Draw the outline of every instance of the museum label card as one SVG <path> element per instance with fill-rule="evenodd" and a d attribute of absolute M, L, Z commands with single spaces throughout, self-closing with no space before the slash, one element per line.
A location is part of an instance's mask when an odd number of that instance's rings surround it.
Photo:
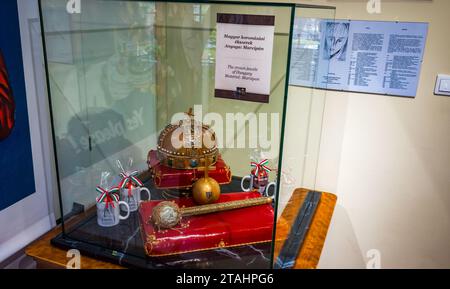
<path fill-rule="evenodd" d="M 217 20 L 216 61 L 215 82 L 215 96 L 221 98 L 227 98 L 266 103 L 269 103 L 269 98 L 271 86 L 271 77 L 272 59 L 275 23 L 275 16 L 261 15 L 227 14 L 217 13 Z"/>
<path fill-rule="evenodd" d="M 373 21 L 330 20 L 322 19 L 297 18 L 295 22 L 291 60 L 290 84 L 326 89 L 391 95 L 409 97 L 415 97 L 418 85 L 428 29 L 428 23 Z"/>

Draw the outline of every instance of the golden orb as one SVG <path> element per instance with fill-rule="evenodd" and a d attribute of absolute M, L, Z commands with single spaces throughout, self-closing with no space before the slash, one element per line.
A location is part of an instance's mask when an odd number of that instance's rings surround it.
<path fill-rule="evenodd" d="M 204 177 L 206 178 L 201 178 L 195 182 L 192 189 L 193 193 L 193 198 L 196 203 L 200 205 L 210 204 L 215 202 L 219 199 L 221 190 L 220 191 L 220 186 L 218 182 L 214 179 L 210 177 Z"/>

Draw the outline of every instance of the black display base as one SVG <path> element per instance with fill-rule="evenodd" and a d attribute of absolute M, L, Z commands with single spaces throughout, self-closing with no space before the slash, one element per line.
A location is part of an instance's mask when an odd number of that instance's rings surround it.
<path fill-rule="evenodd" d="M 100 227 L 97 223 L 95 212 L 85 213 L 86 217 L 72 226 L 66 226 L 65 231 L 50 241 L 55 246 L 66 249 L 76 249 L 87 256 L 106 261 L 115 263 L 125 267 L 136 268 L 161 268 L 224 269 L 228 268 L 239 269 L 267 269 L 271 267 L 270 261 L 271 243 L 265 243 L 197 252 L 176 255 L 164 257 L 148 257 L 145 253 L 140 231 L 138 211 L 131 213 L 128 219 L 121 221 L 117 226 L 109 228 Z M 172 196 L 179 192 L 167 190 L 157 190 L 149 179 L 144 185 L 152 191 L 152 199 L 166 199 L 168 194 Z M 222 193 L 241 192 L 240 186 L 241 178 L 233 177 L 230 184 L 221 186 Z"/>

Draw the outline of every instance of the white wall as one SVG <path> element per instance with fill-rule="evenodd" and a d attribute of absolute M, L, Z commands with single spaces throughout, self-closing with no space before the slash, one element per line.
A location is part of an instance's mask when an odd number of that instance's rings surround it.
<path fill-rule="evenodd" d="M 319 267 L 323 268 L 344 267 L 365 268 L 368 259 L 366 253 L 372 248 L 380 251 L 382 268 L 450 268 L 450 149 L 450 98 L 433 95 L 435 80 L 438 73 L 450 73 L 450 39 L 447 35 L 450 27 L 450 1 L 446 0 L 428 1 L 382 1 L 382 13 L 370 15 L 366 10 L 366 1 L 300 1 L 304 3 L 321 3 L 336 6 L 336 18 L 379 20 L 418 21 L 429 22 L 430 26 L 418 92 L 416 99 L 411 99 L 365 94 L 328 92 L 326 105 L 317 182 L 317 188 L 335 193 L 339 196 L 338 203 Z"/>
<path fill-rule="evenodd" d="M 336 19 L 430 22 L 430 26 L 417 96 L 413 99 L 342 92 L 327 91 L 318 167 L 316 179 L 300 177 L 309 169 L 300 169 L 309 156 L 304 156 L 305 147 L 309 141 L 307 135 L 297 133 L 298 129 L 308 121 L 300 116 L 312 94 L 301 89 L 290 89 L 285 151 L 298 152 L 286 160 L 286 166 L 296 168 L 293 172 L 297 184 L 306 185 L 315 189 L 336 193 L 338 201 L 318 268 L 365 268 L 370 258 L 369 250 L 376 249 L 380 254 L 381 268 L 450 268 L 450 169 L 450 98 L 433 95 L 435 80 L 438 73 L 450 73 L 450 39 L 447 35 L 450 24 L 450 0 L 381 0 L 381 14 L 369 14 L 366 10 L 368 0 L 295 0 L 296 3 L 336 6 Z M 323 95 L 316 91 L 311 97 L 321 99 Z M 297 122 L 298 126 L 289 125 L 290 121 Z M 305 9 L 306 17 L 311 13 Z M 288 195 L 281 200 L 287 201 Z M 302 15 L 300 9 L 296 15 Z"/>

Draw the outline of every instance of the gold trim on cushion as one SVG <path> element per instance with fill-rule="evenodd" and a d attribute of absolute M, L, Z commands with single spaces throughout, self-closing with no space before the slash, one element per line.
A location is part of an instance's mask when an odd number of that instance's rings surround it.
<path fill-rule="evenodd" d="M 151 257 L 158 257 L 171 256 L 189 253 L 204 251 L 219 249 L 238 247 L 243 246 L 259 244 L 272 242 L 271 238 L 267 240 L 252 242 L 238 244 L 228 245 L 223 240 L 214 246 L 210 247 L 192 250 L 180 251 L 170 253 L 160 254 L 150 254 L 152 253 L 148 251 L 147 243 L 146 246 L 146 251 L 148 256 Z M 148 244 L 152 247 L 150 248 L 153 249 L 153 245 L 156 245 L 155 241 L 156 242 L 160 240 L 155 240 L 153 244 Z"/>
<path fill-rule="evenodd" d="M 192 184 L 184 186 L 163 187 L 160 185 L 162 180 L 162 177 L 159 170 L 158 173 L 155 173 L 153 168 L 151 168 L 151 172 L 153 176 L 154 180 L 154 185 L 155 185 L 157 189 L 188 189 L 192 188 Z M 229 166 L 226 166 L 224 169 L 226 173 L 227 179 L 227 180 L 223 182 L 219 182 L 220 185 L 225 185 L 231 183 L 232 179 L 232 176 L 231 171 Z M 164 177 L 169 176 L 176 176 L 180 174 L 164 174 Z M 194 183 L 198 178 L 195 176 L 192 183 Z M 200 167 L 199 171 L 203 171 L 205 169 Z"/>

